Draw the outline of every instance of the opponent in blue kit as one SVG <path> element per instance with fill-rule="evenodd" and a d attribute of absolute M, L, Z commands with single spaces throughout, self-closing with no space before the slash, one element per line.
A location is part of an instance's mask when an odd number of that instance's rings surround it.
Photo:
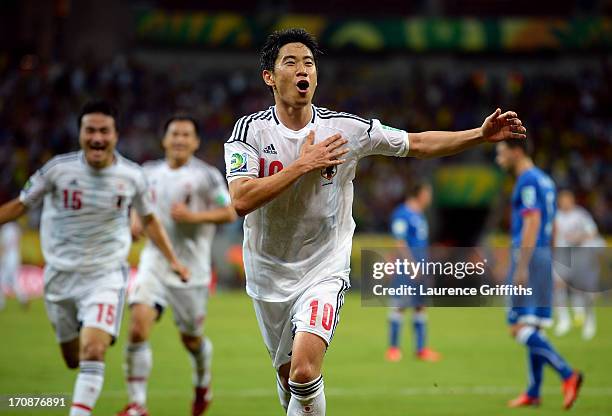
<path fill-rule="evenodd" d="M 428 260 L 429 230 L 427 219 L 423 213 L 431 205 L 432 195 L 432 188 L 427 182 L 416 181 L 410 188 L 406 200 L 396 208 L 392 214 L 391 221 L 392 232 L 400 250 L 400 256 L 415 262 Z M 427 316 L 421 295 L 393 299 L 393 307 L 389 314 L 389 326 L 390 342 L 386 354 L 386 359 L 390 361 L 399 361 L 402 357 L 400 346 L 400 337 L 404 316 L 404 312 L 407 307 L 414 307 L 413 326 L 416 356 L 420 360 L 434 362 L 440 360 L 440 354 L 426 346 L 426 324 Z M 419 278 L 421 284 L 425 283 Z M 394 279 L 400 279 L 397 275 Z M 414 279 L 409 281 L 415 283 Z"/>
<path fill-rule="evenodd" d="M 533 289 L 533 296 L 512 297 L 508 317 L 508 322 L 512 336 L 528 348 L 529 385 L 527 391 L 507 404 L 511 407 L 534 406 L 540 405 L 540 389 L 542 382 L 544 364 L 550 364 L 563 380 L 562 388 L 564 397 L 563 408 L 570 409 L 577 397 L 583 377 L 580 372 L 573 370 L 547 339 L 541 329 L 551 325 L 552 309 L 552 251 L 556 193 L 555 186 L 550 177 L 534 165 L 529 155 L 526 140 L 511 140 L 497 144 L 497 162 L 500 166 L 516 176 L 517 180 L 512 195 L 512 217 L 511 221 L 512 255 L 509 277 L 509 284 L 527 286 Z"/>

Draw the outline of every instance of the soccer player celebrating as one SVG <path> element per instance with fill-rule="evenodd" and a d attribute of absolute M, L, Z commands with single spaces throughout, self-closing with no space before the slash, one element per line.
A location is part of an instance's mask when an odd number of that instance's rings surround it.
<path fill-rule="evenodd" d="M 106 350 L 118 334 L 122 314 L 127 276 L 126 260 L 131 242 L 128 211 L 130 205 L 142 216 L 147 234 L 156 244 L 177 275 L 176 279 L 188 280 L 189 272 L 177 259 L 164 230 L 153 212 L 147 193 L 146 179 L 140 166 L 129 161 L 115 151 L 118 136 L 116 111 L 109 103 L 94 100 L 84 106 L 78 120 L 81 151 L 57 156 L 48 162 L 29 179 L 19 197 L 0 207 L 0 224 L 16 219 L 34 205 L 44 199 L 41 222 L 41 245 L 46 262 L 45 275 L 45 304 L 67 367 L 80 369 L 74 388 L 70 416 L 90 415 L 102 388 L 105 368 L 104 359 Z"/>
<path fill-rule="evenodd" d="M 129 403 L 119 416 L 143 416 L 148 414 L 146 407 L 146 394 L 147 382 L 152 366 L 152 354 L 148 341 L 151 328 L 167 305 L 171 305 L 182 342 L 192 358 L 195 396 L 192 406 L 192 415 L 197 416 L 204 412 L 212 396 L 209 386 L 212 355 L 212 344 L 209 339 L 202 336 L 202 325 L 205 315 L 209 284 L 211 279 L 211 246 L 216 224 L 232 221 L 237 217 L 231 205 L 226 183 L 218 170 L 193 156 L 200 143 L 198 122 L 188 115 L 175 115 L 165 123 L 163 143 L 166 159 L 145 164 L 144 169 L 150 184 L 150 190 L 156 212 L 168 234 L 181 262 L 187 265 L 193 274 L 187 285 L 176 279 L 167 260 L 163 258 L 156 246 L 148 242 L 141 254 L 138 274 L 128 300 L 131 312 L 128 344 L 125 357 L 125 372 L 129 398 Z M 133 233 L 138 235 L 141 228 L 139 219 L 133 215 Z"/>
<path fill-rule="evenodd" d="M 396 239 L 400 254 L 411 261 L 427 260 L 427 251 L 429 236 L 429 227 L 424 212 L 430 205 L 432 200 L 432 188 L 427 182 L 417 181 L 410 186 L 407 199 L 392 212 L 391 226 L 393 235 Z M 441 357 L 439 353 L 426 346 L 426 323 L 427 317 L 422 297 L 418 296 L 404 296 L 394 300 L 395 304 L 389 314 L 390 345 L 386 353 L 386 359 L 393 362 L 401 360 L 402 356 L 399 344 L 405 308 L 414 306 L 413 321 L 416 357 L 420 360 L 434 362 L 438 361 Z M 415 281 L 408 279 L 407 285 Z"/>
<path fill-rule="evenodd" d="M 549 364 L 559 374 L 563 381 L 562 387 L 564 396 L 563 407 L 568 410 L 576 400 L 582 381 L 582 374 L 572 369 L 546 338 L 540 328 L 551 325 L 552 311 L 552 251 L 556 192 L 554 184 L 550 177 L 534 165 L 529 155 L 527 140 L 509 140 L 497 144 L 497 163 L 517 177 L 512 196 L 512 219 L 511 223 L 512 257 L 509 275 L 510 284 L 528 286 L 534 291 L 533 297 L 527 299 L 511 298 L 512 305 L 508 313 L 508 322 L 512 336 L 520 343 L 526 346 L 528 354 L 529 385 L 527 391 L 508 403 L 508 407 L 536 406 L 540 405 L 540 389 L 542 381 L 544 365 Z"/>
<path fill-rule="evenodd" d="M 569 269 L 558 263 L 555 270 L 558 277 L 555 287 L 555 299 L 558 305 L 556 309 L 558 321 L 554 333 L 559 336 L 565 335 L 570 329 L 570 321 L 568 296 L 568 290 L 574 304 L 575 312 L 575 317 L 578 321 L 583 323 L 582 337 L 586 340 L 592 339 L 596 332 L 596 318 L 594 304 L 594 293 L 598 284 L 599 272 L 596 247 L 605 247 L 605 241 L 600 237 L 597 226 L 588 211 L 576 204 L 575 197 L 571 190 L 566 189 L 559 192 L 558 203 L 558 212 L 555 218 L 555 245 L 562 248 L 575 247 L 575 254 L 573 263 Z M 565 282 L 570 283 L 570 288 Z"/>
<path fill-rule="evenodd" d="M 353 180 L 357 163 L 361 158 L 371 155 L 433 157 L 453 154 L 485 142 L 494 142 L 511 138 L 524 138 L 525 129 L 514 112 L 502 113 L 499 108 L 485 120 L 482 126 L 467 131 L 410 133 L 383 125 L 380 121 L 313 106 L 312 101 L 317 85 L 317 61 L 319 49 L 315 39 L 303 29 L 291 29 L 272 33 L 261 51 L 261 65 L 263 80 L 273 94 L 275 106 L 239 119 L 225 148 L 228 181 L 233 205 L 239 215 L 245 215 L 243 248 L 248 294 L 253 298 L 256 315 L 263 338 L 277 372 L 277 383 L 280 402 L 289 415 L 325 415 L 324 379 L 321 374 L 324 355 L 339 321 L 339 312 L 349 285 L 349 266 L 352 238 L 355 224 L 352 218 Z"/>

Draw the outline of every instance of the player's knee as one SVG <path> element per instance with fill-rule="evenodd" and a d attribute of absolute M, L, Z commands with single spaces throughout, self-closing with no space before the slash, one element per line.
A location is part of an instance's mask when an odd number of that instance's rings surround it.
<path fill-rule="evenodd" d="M 201 348 L 202 338 L 203 337 L 197 336 L 193 336 L 185 334 L 181 334 L 181 339 L 183 344 L 186 349 L 192 352 L 196 352 L 197 351 Z"/>
<path fill-rule="evenodd" d="M 307 362 L 303 362 L 292 366 L 290 372 L 290 378 L 293 382 L 302 383 L 306 383 L 312 381 L 320 375 L 320 371 L 311 364 Z"/>
<path fill-rule="evenodd" d="M 148 338 L 149 333 L 149 329 L 145 323 L 140 320 L 133 320 L 130 325 L 129 336 L 129 341 L 133 343 L 138 343 L 146 341 Z"/>
<path fill-rule="evenodd" d="M 132 322 L 130 326 L 130 342 L 136 343 L 137 342 L 143 342 L 147 340 L 149 335 L 144 325 L 136 322 Z"/>
<path fill-rule="evenodd" d="M 106 347 L 105 343 L 97 340 L 93 340 L 82 345 L 81 360 L 92 361 L 104 361 L 105 354 L 107 346 Z"/>

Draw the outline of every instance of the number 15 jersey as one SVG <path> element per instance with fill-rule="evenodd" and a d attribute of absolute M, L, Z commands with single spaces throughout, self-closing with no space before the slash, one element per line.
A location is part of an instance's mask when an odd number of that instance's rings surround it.
<path fill-rule="evenodd" d="M 275 107 L 239 119 L 229 140 L 225 145 L 226 175 L 229 182 L 243 177 L 254 178 L 271 176 L 294 162 L 299 156 L 300 150 L 309 132 L 314 131 L 316 144 L 337 133 L 347 140 L 346 148 L 350 150 L 345 156 L 346 162 L 338 166 L 310 172 L 304 175 L 274 199 L 247 215 L 245 219 L 243 250 L 248 294 L 255 299 L 273 302 L 285 301 L 299 295 L 301 291 L 320 280 L 335 276 L 348 281 L 352 240 L 355 224 L 352 218 L 353 184 L 357 162 L 363 157 L 370 155 L 406 156 L 408 152 L 407 132 L 382 125 L 378 120 L 368 120 L 351 114 L 336 112 L 313 106 L 313 116 L 309 124 L 299 131 L 290 130 L 279 121 Z"/>
<path fill-rule="evenodd" d="M 47 264 L 59 271 L 87 273 L 100 272 L 117 269 L 125 264 L 131 243 L 128 210 L 131 205 L 142 216 L 153 214 L 153 208 L 148 196 L 146 179 L 142 168 L 115 152 L 115 160 L 111 166 L 103 169 L 94 169 L 88 164 L 82 151 L 56 156 L 47 163 L 31 177 L 20 194 L 20 201 L 29 208 L 44 200 L 40 230 L 41 246 Z"/>

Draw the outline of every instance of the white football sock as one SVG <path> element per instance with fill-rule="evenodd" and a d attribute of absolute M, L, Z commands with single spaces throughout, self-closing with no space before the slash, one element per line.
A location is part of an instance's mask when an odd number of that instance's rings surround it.
<path fill-rule="evenodd" d="M 129 403 L 137 403 L 142 406 L 145 406 L 147 397 L 147 387 L 148 379 L 150 375 L 152 366 L 152 351 L 148 342 L 145 341 L 140 343 L 130 343 L 126 348 L 125 355 L 124 372 L 126 380 L 128 392 L 128 397 Z"/>
<path fill-rule="evenodd" d="M 289 380 L 289 385 L 291 393 L 291 397 L 287 413 L 288 416 L 325 416 L 326 410 L 326 402 L 324 392 L 324 384 L 322 374 L 318 378 L 306 383 L 299 383 Z"/>
<path fill-rule="evenodd" d="M 70 412 L 70 416 L 90 416 L 101 391 L 104 381 L 104 374 L 105 366 L 104 362 L 96 361 L 80 361 L 80 369 L 75 384 L 73 395 L 72 404 Z"/>
<path fill-rule="evenodd" d="M 211 369 L 213 350 L 212 342 L 206 337 L 202 341 L 199 349 L 196 353 L 190 352 L 193 370 L 193 384 L 197 387 L 208 387 L 211 379 Z"/>

